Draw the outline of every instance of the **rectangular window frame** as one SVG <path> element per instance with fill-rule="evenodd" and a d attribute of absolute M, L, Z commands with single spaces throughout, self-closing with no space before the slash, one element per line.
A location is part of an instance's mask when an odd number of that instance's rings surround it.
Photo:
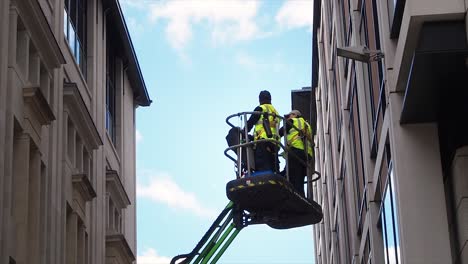
<path fill-rule="evenodd" d="M 381 60 L 377 61 L 373 61 L 363 65 L 365 73 L 364 75 L 367 82 L 367 90 L 369 97 L 369 103 L 372 126 L 370 131 L 371 137 L 370 155 L 371 159 L 375 159 L 377 155 L 378 142 L 384 119 L 386 105 L 385 90 L 384 66 Z M 361 3 L 361 15 L 360 30 L 361 40 L 361 44 L 366 46 L 372 50 L 381 50 L 380 33 L 378 22 L 377 0 L 363 0 Z"/>
<path fill-rule="evenodd" d="M 353 78 L 351 86 L 351 91 L 349 99 L 350 110 L 349 125 L 350 135 L 352 150 L 353 163 L 355 179 L 355 196 L 357 208 L 357 232 L 359 237 L 361 235 L 365 217 L 368 209 L 367 206 L 367 184 L 364 167 L 364 157 L 362 153 L 362 138 L 360 124 L 360 116 L 359 101 L 357 97 L 357 81 L 355 72 L 353 72 Z M 359 146 L 359 150 L 355 147 Z"/>
<path fill-rule="evenodd" d="M 116 49 L 112 44 L 112 32 L 109 27 L 106 38 L 106 129 L 113 144 L 116 145 L 116 121 L 117 107 L 116 102 L 117 94 L 116 85 L 117 69 L 116 65 L 117 61 L 117 54 Z"/>
<path fill-rule="evenodd" d="M 81 72 L 85 79 L 87 78 L 87 40 L 88 36 L 87 17 L 87 0 L 64 0 L 64 36 L 69 46 L 75 60 L 80 69 Z"/>
<path fill-rule="evenodd" d="M 381 169 L 379 174 L 377 194 L 376 200 L 380 203 L 377 227 L 381 233 L 384 247 L 384 263 L 389 264 L 397 264 L 401 263 L 401 253 L 399 247 L 400 243 L 398 229 L 399 231 L 398 217 L 396 201 L 396 195 L 394 189 L 394 184 L 393 163 L 390 152 L 390 146 L 387 142 L 385 146 L 385 156 L 382 160 L 382 168 L 386 168 L 386 170 Z M 393 248 L 389 245 L 393 243 Z M 386 200 L 388 196 L 389 200 Z"/>
<path fill-rule="evenodd" d="M 394 39 L 399 37 L 400 30 L 404 11 L 405 5 L 406 0 L 386 0 L 387 4 L 388 16 L 390 28 L 390 38 Z"/>

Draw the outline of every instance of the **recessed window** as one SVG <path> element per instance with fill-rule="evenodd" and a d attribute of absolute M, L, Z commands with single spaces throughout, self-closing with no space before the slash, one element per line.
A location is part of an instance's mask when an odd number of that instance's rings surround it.
<path fill-rule="evenodd" d="M 111 38 L 109 33 L 107 38 L 106 71 L 106 128 L 109 135 L 115 146 L 116 140 L 116 85 L 116 54 L 115 49 L 111 43 Z"/>
<path fill-rule="evenodd" d="M 393 38 L 397 38 L 399 35 L 404 9 L 405 4 L 406 0 L 387 0 L 388 11 L 388 15 L 390 27 L 390 37 Z"/>
<path fill-rule="evenodd" d="M 358 235 L 360 236 L 362 231 L 364 220 L 367 213 L 367 183 L 364 168 L 364 160 L 362 142 L 362 137 L 360 123 L 360 113 L 358 96 L 357 91 L 357 82 L 354 67 L 354 61 L 353 64 L 352 78 L 350 101 L 349 127 L 351 146 L 351 153 L 354 171 L 355 189 L 355 199 L 357 208 L 356 209 Z"/>
<path fill-rule="evenodd" d="M 382 61 L 374 61 L 363 65 L 364 79 L 367 96 L 365 96 L 371 100 L 368 101 L 370 118 L 372 123 L 371 131 L 369 131 L 372 136 L 371 141 L 371 158 L 375 159 L 377 152 L 378 140 L 380 137 L 380 133 L 382 128 L 385 111 L 385 88 L 383 74 L 383 65 Z M 361 39 L 361 45 L 367 46 L 371 50 L 381 50 L 380 35 L 378 20 L 377 0 L 367 0 L 362 2 L 361 9 L 360 33 Z"/>
<path fill-rule="evenodd" d="M 64 15 L 64 30 L 65 38 L 67 41 L 75 59 L 80 68 L 82 73 L 86 78 L 86 41 L 87 31 L 86 0 L 65 0 Z"/>

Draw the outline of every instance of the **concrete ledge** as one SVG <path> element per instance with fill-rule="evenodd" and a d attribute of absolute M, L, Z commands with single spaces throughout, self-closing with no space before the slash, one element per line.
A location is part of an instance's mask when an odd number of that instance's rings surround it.
<path fill-rule="evenodd" d="M 106 235 L 106 259 L 116 259 L 119 261 L 116 263 L 123 263 L 130 264 L 136 260 L 135 256 L 126 239 L 123 234 L 112 234 L 110 235 Z"/>
<path fill-rule="evenodd" d="M 460 205 L 457 210 L 456 212 L 456 216 L 458 236 L 458 242 L 461 248 L 462 247 L 468 242 L 468 198 L 464 198 L 460 203 Z"/>
<path fill-rule="evenodd" d="M 113 170 L 109 170 L 107 171 L 106 172 L 106 192 L 109 192 L 112 199 L 115 203 L 115 205 L 119 208 L 125 208 L 129 205 L 131 204 L 130 200 L 125 189 L 117 172 Z"/>

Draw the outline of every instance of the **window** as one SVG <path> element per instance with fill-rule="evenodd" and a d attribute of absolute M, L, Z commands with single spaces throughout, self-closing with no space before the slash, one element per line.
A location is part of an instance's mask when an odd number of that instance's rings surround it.
<path fill-rule="evenodd" d="M 340 0 L 339 3 L 341 7 L 341 11 L 343 26 L 342 33 L 343 31 L 343 36 L 344 43 L 341 44 L 344 46 L 349 46 L 351 41 L 352 27 L 352 18 L 350 14 L 351 13 L 350 6 L 350 0 Z M 345 58 L 344 61 L 345 68 L 344 69 L 343 75 L 347 78 L 348 70 L 348 61 L 350 60 Z"/>
<path fill-rule="evenodd" d="M 378 141 L 383 123 L 383 120 L 385 112 L 385 86 L 383 74 L 383 65 L 382 61 L 374 61 L 363 65 L 364 74 L 368 94 L 370 99 L 369 110 L 371 117 L 372 127 L 371 158 L 375 158 L 377 153 Z M 380 39 L 380 34 L 378 25 L 377 6 L 377 0 L 363 0 L 361 7 L 361 21 L 360 27 L 361 45 L 367 46 L 372 50 L 381 50 Z"/>
<path fill-rule="evenodd" d="M 394 188 L 394 178 L 392 165 L 390 161 L 389 175 L 387 178 L 387 182 L 384 189 L 383 198 L 381 202 L 380 217 L 379 222 L 381 226 L 382 237 L 384 244 L 384 256 L 386 264 L 396 264 L 401 263 L 400 254 L 400 247 L 398 230 L 398 225 L 396 205 L 395 195 Z"/>
<path fill-rule="evenodd" d="M 336 132 L 337 140 L 337 148 L 338 152 L 340 151 L 341 135 L 342 118 L 341 107 L 341 93 L 339 81 L 340 75 L 339 77 L 338 68 L 338 62 L 337 57 L 335 53 L 337 45 L 336 38 L 335 38 L 332 55 L 332 71 L 333 71 L 331 83 L 332 83 L 332 87 L 334 90 L 334 100 L 336 120 L 337 134 Z"/>
<path fill-rule="evenodd" d="M 122 228 L 122 209 L 117 206 L 113 201 L 111 197 L 109 197 L 108 205 L 107 226 L 107 230 L 111 233 L 122 233 L 123 229 Z"/>
<path fill-rule="evenodd" d="M 86 79 L 86 49 L 87 33 L 86 0 L 65 0 L 64 17 L 64 29 L 65 37 L 76 61 L 79 66 L 82 73 Z"/>
<path fill-rule="evenodd" d="M 331 43 L 332 37 L 332 33 L 334 28 L 333 21 L 333 12 L 334 6 L 333 1 L 326 1 L 328 4 L 328 19 L 329 39 L 329 43 Z"/>
<path fill-rule="evenodd" d="M 111 139 L 114 144 L 116 143 L 116 85 L 116 53 L 114 45 L 111 44 L 112 40 L 110 32 L 107 35 L 106 72 L 106 128 Z M 108 28 L 109 32 L 111 30 Z"/>
<path fill-rule="evenodd" d="M 342 245 L 345 255 L 341 257 L 343 259 L 343 263 L 346 262 L 347 258 L 349 255 L 349 238 L 350 238 L 348 229 L 349 227 L 348 219 L 347 204 L 347 197 L 345 187 L 346 186 L 345 181 L 347 180 L 346 173 L 346 166 L 344 162 L 344 160 L 342 160 L 341 178 L 340 199 L 341 202 L 340 207 L 342 216 L 341 220 L 342 222 L 343 236 L 343 240 L 341 241 Z M 339 229 L 337 227 L 337 233 L 339 233 Z"/>
<path fill-rule="evenodd" d="M 342 263 L 342 261 L 340 259 L 340 227 L 338 221 L 334 222 L 336 223 L 335 230 L 336 230 L 335 237 L 335 247 L 336 263 Z"/>
<path fill-rule="evenodd" d="M 351 153 L 354 165 L 355 185 L 355 194 L 357 209 L 358 236 L 361 234 L 362 230 L 363 221 L 367 212 L 366 180 L 364 170 L 364 160 L 362 152 L 362 146 L 359 110 L 359 104 L 357 92 L 357 88 L 355 72 L 353 71 L 352 88 L 350 98 L 350 121 L 349 125 L 351 145 Z"/>
<path fill-rule="evenodd" d="M 336 160 L 337 156 L 335 153 L 336 151 L 333 145 L 333 141 L 330 137 L 329 139 L 330 149 L 332 151 L 328 152 L 330 156 L 329 155 L 329 160 L 331 164 L 330 168 L 330 172 L 331 178 L 330 176 L 331 186 L 331 191 L 332 207 L 334 208 L 336 205 L 336 190 L 337 186 L 336 181 L 336 175 L 334 171 L 335 166 L 334 165 L 334 161 Z"/>
<path fill-rule="evenodd" d="M 387 0 L 388 14 L 389 21 L 390 27 L 390 37 L 393 38 L 397 38 L 399 35 L 404 9 L 405 4 L 406 0 Z"/>
<path fill-rule="evenodd" d="M 329 94 L 328 87 L 328 83 L 329 83 L 327 71 L 325 63 L 319 63 L 320 67 L 320 73 L 322 82 L 323 80 L 322 89 L 324 98 L 324 102 L 326 107 L 327 112 L 328 110 L 328 92 Z M 326 56 L 324 42 L 323 38 L 324 36 L 324 30 L 322 26 L 321 31 L 322 40 L 319 44 L 319 54 L 321 61 L 326 61 Z"/>
<path fill-rule="evenodd" d="M 380 210 L 378 222 L 378 228 L 381 233 L 384 247 L 384 259 L 386 264 L 396 264 L 401 263 L 399 241 L 396 200 L 396 195 L 394 191 L 394 179 L 392 162 L 390 150 L 390 146 L 387 142 L 385 149 L 377 185 L 378 187 L 375 200 L 380 201 Z"/>

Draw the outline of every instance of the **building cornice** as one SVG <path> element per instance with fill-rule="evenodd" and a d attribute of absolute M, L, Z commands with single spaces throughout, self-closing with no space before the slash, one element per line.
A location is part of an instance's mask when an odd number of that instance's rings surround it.
<path fill-rule="evenodd" d="M 74 126 L 75 126 L 83 141 L 85 142 L 86 146 L 89 150 L 96 149 L 103 144 L 103 142 L 98 131 L 96 127 L 93 119 L 80 93 L 76 83 L 65 83 L 64 85 L 63 94 L 64 110 L 68 112 L 69 116 L 72 118 Z"/>
<path fill-rule="evenodd" d="M 124 235 L 119 233 L 115 234 L 106 235 L 106 257 L 117 257 L 120 259 L 126 261 L 123 263 L 129 263 L 129 264 L 136 260 L 135 256 L 126 239 Z M 119 254 L 119 256 L 110 256 L 108 255 L 114 253 L 114 252 Z M 111 251 L 111 249 L 113 249 L 116 251 Z"/>
<path fill-rule="evenodd" d="M 131 203 L 126 191 L 118 174 L 117 171 L 113 170 L 107 170 L 106 173 L 106 190 L 110 195 L 116 206 L 116 207 L 121 208 L 125 208 L 129 205 L 131 204 Z"/>
<path fill-rule="evenodd" d="M 72 175 L 72 182 L 73 186 L 78 192 L 81 196 L 83 200 L 87 201 L 91 201 L 92 199 L 96 197 L 96 193 L 87 175 L 85 174 L 76 174 Z"/>
<path fill-rule="evenodd" d="M 26 88 L 23 88 L 23 96 L 25 104 L 32 110 L 28 113 L 34 114 L 35 117 L 41 125 L 48 125 L 55 120 L 55 116 L 53 112 L 39 87 L 30 87 Z"/>
<path fill-rule="evenodd" d="M 123 46 L 123 50 L 125 54 L 128 61 L 128 68 L 127 70 L 128 74 L 134 94 L 134 99 L 137 104 L 141 106 L 149 106 L 152 102 L 149 96 L 146 86 L 139 64 L 133 45 L 125 20 L 122 10 L 120 6 L 119 1 L 115 0 L 107 0 L 108 5 L 112 11 L 110 15 L 113 21 L 113 26 L 116 27 L 122 41 Z"/>

